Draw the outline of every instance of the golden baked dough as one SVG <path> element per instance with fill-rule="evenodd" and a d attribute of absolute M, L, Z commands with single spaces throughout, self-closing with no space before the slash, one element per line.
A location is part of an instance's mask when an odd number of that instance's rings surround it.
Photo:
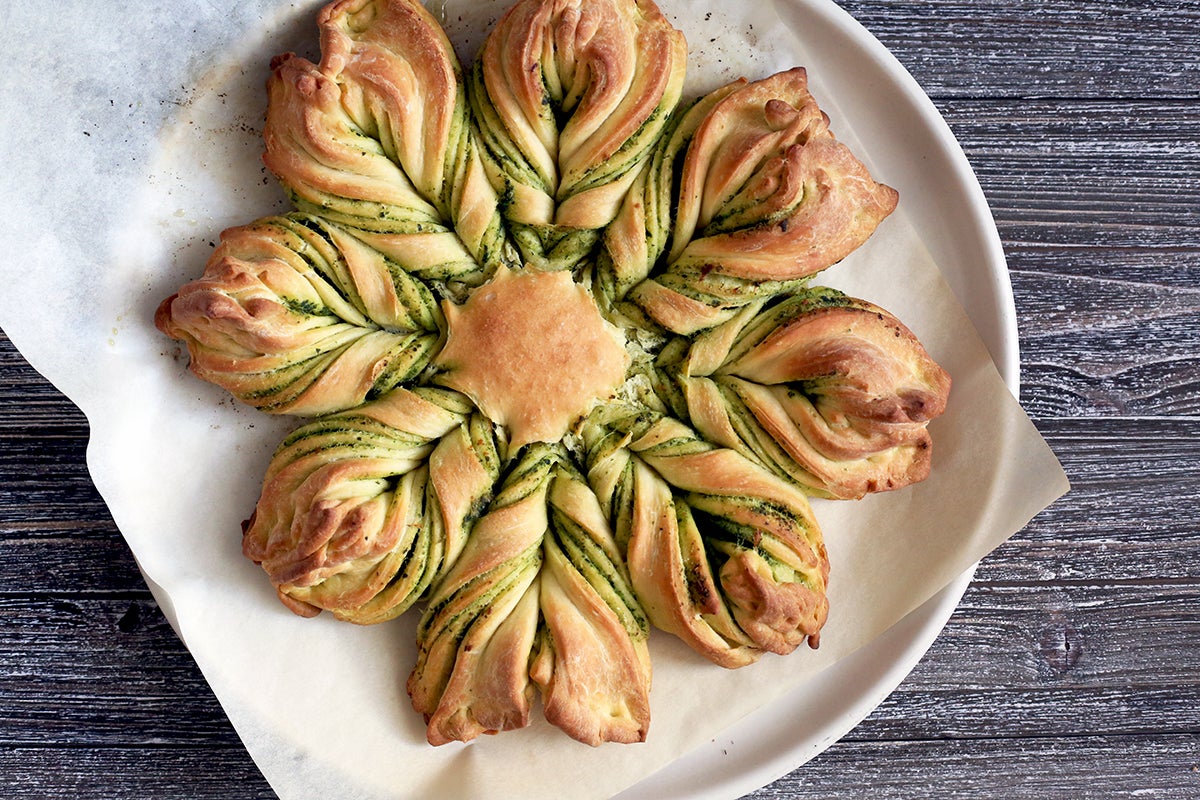
<path fill-rule="evenodd" d="M 350 408 L 414 379 L 427 365 L 440 340 L 441 313 L 430 289 L 382 254 L 324 220 L 302 213 L 262 220 L 223 232 L 203 275 L 163 302 L 156 312 L 155 323 L 166 334 L 187 343 L 193 373 L 228 390 L 244 402 L 266 412 L 312 415 Z"/>
<path fill-rule="evenodd" d="M 470 97 L 490 171 L 503 199 L 503 214 L 526 263 L 543 270 L 572 269 L 589 257 L 604 227 L 613 219 L 628 189 L 660 135 L 680 97 L 686 68 L 686 42 L 650 0 L 519 0 L 496 25 L 484 43 L 473 70 Z"/>
<path fill-rule="evenodd" d="M 428 279 L 478 283 L 499 263 L 515 263 L 515 255 L 501 226 L 496 195 L 486 177 L 470 127 L 460 68 L 443 30 L 417 0 L 339 0 L 320 12 L 322 58 L 319 66 L 289 53 L 274 59 L 269 83 L 264 162 L 281 182 L 298 207 L 347 226 L 412 273 Z"/>
<path fill-rule="evenodd" d="M 422 388 L 411 392 L 398 388 L 380 400 L 303 425 L 284 440 L 271 461 L 254 514 L 244 527 L 244 554 L 264 568 L 285 605 L 302 616 L 314 616 L 324 608 L 339 618 L 363 624 L 389 620 L 408 608 L 457 557 L 466 542 L 466 532 L 498 476 L 501 462 L 489 423 L 473 413 L 470 401 L 448 390 Z"/>
<path fill-rule="evenodd" d="M 828 611 L 826 592 L 829 568 L 820 528 L 802 491 L 733 451 L 710 444 L 678 421 L 641 409 L 613 404 L 596 410 L 584 426 L 589 480 L 606 507 L 626 556 L 633 585 L 651 621 L 659 628 L 672 632 L 715 663 L 732 669 L 753 662 L 764 652 L 789 653 L 806 640 L 815 648 Z"/>
<path fill-rule="evenodd" d="M 427 717 L 429 742 L 439 744 L 528 725 L 534 687 L 540 688 L 547 719 L 572 737 L 594 746 L 606 741 L 643 741 L 649 722 L 650 663 L 647 647 L 648 625 L 635 598 L 599 503 L 570 463 L 562 446 L 535 444 L 523 451 L 487 513 L 477 524 L 465 551 L 432 597 L 418 630 L 418 660 L 407 684 L 415 709 Z"/>
<path fill-rule="evenodd" d="M 950 380 L 897 318 L 870 303 L 807 285 L 810 278 L 859 246 L 897 201 L 831 133 L 800 69 L 724 86 L 677 112 L 687 54 L 684 39 L 648 0 L 519 0 L 490 33 L 465 84 L 444 31 L 416 0 L 338 0 L 320 12 L 321 62 L 285 55 L 272 61 L 263 158 L 298 210 L 225 231 L 203 274 L 160 305 L 155 324 L 188 347 L 192 371 L 263 411 L 311 416 L 277 448 L 243 536 L 243 553 L 261 566 L 288 609 L 366 624 L 384 622 L 419 603 L 418 654 L 406 687 L 434 745 L 527 726 L 539 699 L 546 719 L 585 744 L 643 741 L 650 725 L 650 625 L 677 636 L 706 658 L 729 669 L 819 642 L 828 612 L 829 559 L 808 496 L 855 497 L 921 480 L 931 465 L 928 423 L 944 409 Z"/>
<path fill-rule="evenodd" d="M 796 68 L 750 84 L 742 79 L 700 100 L 683 116 L 672 136 L 664 139 L 654 160 L 664 167 L 649 173 L 640 193 L 630 193 L 609 237 L 601 266 L 612 304 L 627 298 L 655 323 L 675 333 L 689 334 L 722 322 L 744 304 L 797 289 L 810 276 L 836 263 L 862 244 L 897 204 L 897 192 L 871 178 L 863 164 L 831 134 L 828 119 L 807 89 L 806 71 Z M 649 234 L 649 246 L 643 249 L 633 235 L 640 226 Z M 677 205 L 670 217 L 669 248 L 666 225 L 673 197 Z M 669 167 L 682 157 L 682 166 L 677 176 Z M 645 216 L 644 208 L 657 211 L 654 217 Z"/>
<path fill-rule="evenodd" d="M 598 303 L 609 317 L 630 327 L 653 327 L 657 325 L 641 309 L 626 299 L 631 289 L 644 281 L 658 264 L 671 244 L 672 218 L 677 200 L 675 193 L 677 164 L 699 126 L 714 107 L 741 83 L 734 83 L 711 92 L 674 117 L 644 168 L 633 183 L 612 223 L 605 229 L 595 271 L 594 286 Z"/>
<path fill-rule="evenodd" d="M 620 331 L 602 318 L 589 294 L 565 273 L 510 272 L 502 267 L 487 287 L 476 292 L 463 307 L 447 304 L 445 310 L 451 335 L 435 362 L 439 370 L 435 382 L 468 394 L 489 418 L 508 429 L 510 446 L 516 448 L 533 441 L 558 442 L 595 401 L 612 396 L 624 380 L 630 363 Z M 537 314 L 527 314 L 530 298 L 537 298 Z"/>
<path fill-rule="evenodd" d="M 740 451 L 815 495 L 856 500 L 867 493 L 896 489 L 924 479 L 929 473 L 933 449 L 927 425 L 944 411 L 951 385 L 950 377 L 931 359 L 912 332 L 885 309 L 829 289 L 812 289 L 763 309 L 761 302 L 748 307 L 730 322 L 705 332 L 688 345 L 669 348 L 663 360 L 678 381 L 683 394 L 682 411 L 708 440 Z"/>

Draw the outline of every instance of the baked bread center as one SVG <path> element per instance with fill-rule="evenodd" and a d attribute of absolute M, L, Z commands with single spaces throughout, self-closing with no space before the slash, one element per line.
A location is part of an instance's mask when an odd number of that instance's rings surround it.
<path fill-rule="evenodd" d="M 620 329 L 604 320 L 591 296 L 565 272 L 511 271 L 501 266 L 489 283 L 477 289 L 463 305 L 444 304 L 449 331 L 447 343 L 435 363 L 441 370 L 434 381 L 468 395 L 487 417 L 508 429 L 511 449 L 533 442 L 554 442 L 562 439 L 573 423 L 589 411 L 595 401 L 612 395 L 624 380 L 630 361 Z"/>

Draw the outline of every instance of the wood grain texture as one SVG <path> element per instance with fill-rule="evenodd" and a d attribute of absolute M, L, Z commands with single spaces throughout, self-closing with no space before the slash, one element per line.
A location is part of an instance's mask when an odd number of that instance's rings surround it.
<path fill-rule="evenodd" d="M 1093 248 L 1128 247 L 1163 248 L 1200 247 L 1200 188 L 1194 179 L 1200 172 L 1200 149 L 1195 132 L 1200 124 L 1200 105 L 1193 101 L 973 100 L 941 104 L 943 114 L 959 139 L 988 198 L 1003 238 L 1014 246 L 1074 245 Z"/>
<path fill-rule="evenodd" d="M 839 4 L 881 40 L 906 65 L 933 98 L 1014 97 L 1020 98 L 1145 97 L 1192 99 L 1200 98 L 1200 64 L 1194 59 L 1200 28 L 1200 4 L 1190 0 L 1096 2 L 1092 0 L 1007 1 L 935 0 L 918 3 L 906 2 L 838 0 Z"/>
<path fill-rule="evenodd" d="M 1200 3 L 958 0 L 839 2 L 884 42 L 930 94 L 957 136 L 992 206 L 1011 271 L 1021 337 L 1023 403 L 1064 464 L 1074 489 L 981 563 L 963 601 L 930 651 L 904 683 L 857 728 L 818 758 L 750 796 L 754 798 L 952 798 L 1200 797 L 1200 396 Z M 13 799 L 273 798 L 188 654 L 155 605 L 86 470 L 87 420 L 31 369 L 0 334 L 0 786 Z"/>
<path fill-rule="evenodd" d="M 190 800 L 268 800 L 276 797 L 240 745 L 207 745 L 199 747 L 164 746 L 91 748 L 85 747 L 0 747 L 0 774 L 6 776 L 6 796 L 13 798 L 39 798 L 43 800 L 76 800 L 80 798 L 128 798 L 140 800 L 183 798 Z"/>
<path fill-rule="evenodd" d="M 0 713 L 0 737 L 9 744 L 50 746 L 68 741 L 75 745 L 115 746 L 133 744 L 147 746 L 164 741 L 186 747 L 237 740 L 199 673 L 162 614 L 148 596 L 107 596 L 98 600 L 63 595 L 0 598 L 0 694 L 7 699 Z M 29 653 L 56 654 L 30 663 Z"/>
<path fill-rule="evenodd" d="M 902 800 L 917 798 L 1040 798 L 1044 800 L 1078 800 L 1082 798 L 1144 797 L 1190 799 L 1200 794 L 1200 735 L 1194 734 L 1116 737 L 1032 738 L 1011 741 L 1005 750 L 986 740 L 963 740 L 844 742 L 808 764 L 802 771 L 748 796 L 753 800 L 803 800 L 833 797 L 863 797 Z"/>

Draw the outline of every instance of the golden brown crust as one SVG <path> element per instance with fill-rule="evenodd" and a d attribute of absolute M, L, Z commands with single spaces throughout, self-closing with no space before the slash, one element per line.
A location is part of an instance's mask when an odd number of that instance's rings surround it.
<path fill-rule="evenodd" d="M 814 647 L 829 610 L 825 595 L 829 566 L 820 529 L 803 492 L 736 452 L 707 443 L 680 422 L 641 411 L 611 406 L 595 411 L 583 428 L 588 447 L 589 479 L 616 519 L 617 537 L 626 543 L 626 558 L 637 595 L 653 624 L 674 634 L 715 663 L 732 669 L 755 661 L 763 652 L 788 653 L 807 639 Z"/>
<path fill-rule="evenodd" d="M 686 63 L 686 43 L 650 0 L 566 0 L 523 0 L 511 8 L 490 33 L 477 59 L 472 97 L 495 186 L 507 196 L 504 214 L 514 230 L 525 261 L 540 269 L 569 269 L 587 256 L 601 229 L 610 222 L 680 96 Z"/>
<path fill-rule="evenodd" d="M 815 650 L 819 641 L 819 634 L 828 614 L 829 602 L 825 593 L 800 583 L 780 583 L 773 577 L 771 565 L 760 555 L 752 551 L 742 550 L 731 556 L 721 567 L 721 584 L 729 599 L 738 623 L 759 648 L 771 652 L 785 655 L 807 640 Z"/>
<path fill-rule="evenodd" d="M 380 401 L 309 423 L 290 435 L 272 458 L 254 514 L 244 527 L 243 553 L 264 568 L 286 606 L 307 617 L 325 608 L 341 619 L 369 624 L 394 617 L 411 605 L 450 562 L 447 543 L 462 542 L 475 505 L 488 495 L 499 469 L 493 442 L 485 440 L 486 422 L 469 423 L 470 407 L 462 397 L 443 390 L 395 391 Z M 431 452 L 458 449 L 460 438 L 445 436 L 465 425 L 473 433 L 471 454 L 478 463 L 464 467 L 465 455 L 429 460 Z"/>
<path fill-rule="evenodd" d="M 407 684 L 414 708 L 428 719 L 428 741 L 438 744 L 527 725 L 534 685 L 541 687 L 546 718 L 574 738 L 593 745 L 606 741 L 641 741 L 649 724 L 649 660 L 646 644 L 647 633 L 598 502 L 584 482 L 567 467 L 561 449 L 532 444 L 514 466 L 490 512 L 479 521 L 462 555 L 434 593 L 418 631 L 419 658 Z"/>
<path fill-rule="evenodd" d="M 635 589 L 648 615 L 657 627 L 677 636 L 711 661 L 725 668 L 736 668 L 755 662 L 761 653 L 750 638 L 741 630 L 721 596 L 721 586 L 713 574 L 702 536 L 687 505 L 674 497 L 669 484 L 639 460 L 636 465 L 632 519 L 626 557 Z"/>
<path fill-rule="evenodd" d="M 896 191 L 873 180 L 864 165 L 829 131 L 828 120 L 808 91 L 805 71 L 799 67 L 752 83 L 739 82 L 722 90 L 720 99 L 708 109 L 688 143 L 679 180 L 678 206 L 665 270 L 634 288 L 629 296 L 658 324 L 676 333 L 690 334 L 729 318 L 733 309 L 796 286 L 798 281 L 835 264 L 863 243 L 898 203 Z"/>
<path fill-rule="evenodd" d="M 910 330 L 883 308 L 828 290 L 812 290 L 760 312 L 753 306 L 731 321 L 698 337 L 682 363 L 675 366 L 692 423 L 709 439 L 756 459 L 816 494 L 846 499 L 898 488 L 923 480 L 930 470 L 932 447 L 927 425 L 944 411 L 951 385 L 949 376 L 928 354 Z"/>
<path fill-rule="evenodd" d="M 458 65 L 451 46 L 439 24 L 423 6 L 414 0 L 341 0 L 324 7 L 317 20 L 321 31 L 321 73 L 335 78 L 341 90 L 341 103 L 358 128 L 380 140 L 386 152 L 403 170 L 421 195 L 427 198 L 442 199 L 448 150 L 453 138 L 460 83 Z"/>
<path fill-rule="evenodd" d="M 540 579 L 540 600 L 545 629 L 542 646 L 530 670 L 530 678 L 541 687 L 546 719 L 580 741 L 593 746 L 606 742 L 644 742 L 650 722 L 649 694 L 651 673 L 646 625 L 628 588 L 628 578 L 620 565 L 620 557 L 597 498 L 579 477 L 561 472 L 551 488 L 552 533 L 544 543 L 545 560 Z"/>
<path fill-rule="evenodd" d="M 454 741 L 469 741 L 481 734 L 492 734 L 529 725 L 534 691 L 530 681 L 530 653 L 535 644 L 538 628 L 539 584 L 533 581 L 522 593 L 506 592 L 470 627 L 458 647 L 452 671 L 432 713 L 427 713 L 427 741 L 435 746 Z"/>
<path fill-rule="evenodd" d="M 351 223 L 370 215 L 414 223 L 442 224 L 436 207 L 421 195 L 401 167 L 391 160 L 377 141 L 361 135 L 342 105 L 343 90 L 336 79 L 303 58 L 287 54 L 274 59 L 268 86 L 268 109 L 264 132 L 264 162 L 297 200 L 328 216 L 339 200 L 349 201 L 343 222 Z"/>
<path fill-rule="evenodd" d="M 202 276 L 159 305 L 154 322 L 162 332 L 187 344 L 193 373 L 226 389 L 246 403 L 267 412 L 309 415 L 344 410 L 411 378 L 424 369 L 438 344 L 441 315 L 431 293 L 363 243 L 312 217 L 300 214 L 265 219 L 225 231 Z"/>
<path fill-rule="evenodd" d="M 527 628 L 537 622 L 537 576 L 541 564 L 540 543 L 546 527 L 544 479 L 539 475 L 531 492 L 518 499 L 497 498 L 498 507 L 477 522 L 474 536 L 430 599 L 418 631 L 418 658 L 407 684 L 414 709 L 428 721 L 427 739 L 433 744 L 470 740 L 477 735 L 528 725 L 529 703 L 534 689 L 529 680 L 528 664 L 534 641 Z M 496 646 L 489 643 L 499 635 Z"/>
<path fill-rule="evenodd" d="M 630 327 L 645 326 L 644 314 L 630 303 L 623 302 L 631 289 L 644 281 L 665 253 L 672 238 L 672 216 L 677 203 L 675 181 L 676 162 L 686 150 L 697 129 L 712 109 L 728 94 L 746 83 L 741 79 L 711 92 L 674 115 L 645 168 L 639 173 L 615 218 L 605 231 L 602 248 L 598 258 L 594 291 L 605 314 Z"/>
<path fill-rule="evenodd" d="M 320 16 L 322 60 L 316 65 L 289 53 L 274 60 L 269 82 L 264 161 L 302 208 L 350 226 L 413 272 L 431 273 L 428 277 L 479 283 L 495 265 L 515 260 L 500 224 L 497 197 L 487 178 L 470 129 L 460 68 L 442 29 L 422 5 L 412 0 L 342 0 L 325 7 Z"/>
<path fill-rule="evenodd" d="M 501 267 L 491 282 L 474 293 L 463 307 L 447 304 L 445 312 L 449 327 L 448 341 L 434 363 L 442 370 L 434 380 L 469 395 L 491 419 L 508 428 L 513 450 L 533 441 L 554 442 L 562 438 L 572 423 L 584 415 L 594 401 L 611 396 L 624 379 L 629 362 L 621 333 L 601 317 L 592 298 L 565 273 L 511 272 Z"/>

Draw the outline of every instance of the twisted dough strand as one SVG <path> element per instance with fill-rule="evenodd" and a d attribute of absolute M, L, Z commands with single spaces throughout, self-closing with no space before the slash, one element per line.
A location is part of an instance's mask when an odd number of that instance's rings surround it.
<path fill-rule="evenodd" d="M 472 72 L 470 97 L 492 178 L 503 198 L 503 213 L 526 262 L 540 269 L 572 269 L 587 259 L 662 132 L 681 94 L 686 62 L 686 42 L 650 0 L 521 0 L 501 19 L 485 41 Z"/>
<path fill-rule="evenodd" d="M 951 382 L 946 372 L 931 358 L 911 331 L 885 309 L 830 289 L 810 289 L 763 309 L 761 303 L 749 306 L 731 321 L 701 334 L 686 348 L 668 348 L 661 360 L 683 394 L 673 403 L 708 440 L 737 450 L 815 495 L 853 500 L 867 493 L 896 489 L 923 480 L 930 472 L 932 441 L 926 426 L 944 411 Z"/>
<path fill-rule="evenodd" d="M 676 161 L 687 148 L 698 127 L 716 104 L 739 85 L 735 83 L 714 91 L 696 101 L 683 112 L 674 116 L 652 153 L 645 168 L 633 183 L 612 223 L 605 229 L 595 271 L 594 292 L 602 310 L 614 321 L 633 327 L 654 327 L 655 323 L 636 305 L 625 301 L 630 290 L 645 280 L 671 243 Z"/>
<path fill-rule="evenodd" d="M 325 7 L 320 16 L 322 59 L 319 66 L 290 54 L 274 60 L 268 87 L 265 164 L 279 178 L 299 208 L 321 214 L 356 230 L 362 237 L 419 276 L 478 285 L 495 266 L 516 261 L 501 224 L 496 195 L 487 178 L 472 135 L 459 65 L 445 33 L 416 0 L 343 0 Z"/>
<path fill-rule="evenodd" d="M 641 741 L 648 727 L 650 666 L 646 642 L 648 630 L 596 498 L 557 445 L 534 444 L 523 450 L 487 514 L 477 524 L 461 557 L 434 594 L 418 629 L 418 660 L 407 684 L 415 709 L 427 717 L 429 742 L 438 744 L 528 725 L 533 693 L 540 687 L 547 719 L 576 739 L 594 745 L 607 741 Z"/>
<path fill-rule="evenodd" d="M 815 648 L 827 614 L 828 562 L 819 527 L 803 494 L 790 483 L 777 478 L 734 451 L 707 443 L 682 423 L 647 410 L 613 405 L 595 411 L 584 426 L 590 481 L 614 525 L 618 541 L 622 542 L 633 585 L 652 623 L 676 635 L 713 662 L 732 669 L 753 662 L 764 652 L 788 653 L 806 640 Z"/>
<path fill-rule="evenodd" d="M 437 745 L 456 740 L 467 741 L 481 734 L 528 726 L 534 688 L 529 679 L 529 659 L 538 634 L 538 575 L 542 562 L 541 542 L 547 526 L 545 498 L 555 457 L 548 446 L 540 446 L 516 463 L 457 561 L 431 597 L 417 629 L 418 658 L 406 685 L 415 710 L 426 718 L 428 742 Z"/>
<path fill-rule="evenodd" d="M 393 618 L 410 606 L 452 562 L 469 526 L 488 496 L 499 469 L 499 458 L 485 422 L 471 418 L 471 405 L 459 394 L 440 389 L 394 390 L 382 399 L 349 412 L 323 417 L 304 425 L 284 440 L 271 461 L 253 517 L 245 524 L 243 551 L 266 571 L 284 604 L 300 615 L 312 617 L 324 609 L 345 620 L 367 625 Z M 467 437 L 454 435 L 466 427 Z"/>
<path fill-rule="evenodd" d="M 643 270 L 648 277 L 624 291 L 638 271 L 638 252 L 624 251 L 630 220 L 609 245 L 611 259 L 626 297 L 656 324 L 674 333 L 689 334 L 722 322 L 746 304 L 797 289 L 805 279 L 841 260 L 865 241 L 897 203 L 896 191 L 873 180 L 863 164 L 829 132 L 828 120 L 808 91 L 805 70 L 796 68 L 750 84 L 742 79 L 701 100 L 679 125 L 685 136 L 668 143 L 672 164 L 682 155 L 682 165 L 672 184 L 675 196 L 658 187 L 658 197 L 678 196 L 669 251 L 646 250 Z"/>
<path fill-rule="evenodd" d="M 155 324 L 165 333 L 188 344 L 191 370 L 200 377 L 223 387 L 244 402 L 266 412 L 310 415 L 348 409 L 415 378 L 427 365 L 438 347 L 442 317 L 436 301 L 426 286 L 397 265 L 336 226 L 309 215 L 293 214 L 282 217 L 271 217 L 223 232 L 203 275 L 163 302 L 156 313 Z"/>

